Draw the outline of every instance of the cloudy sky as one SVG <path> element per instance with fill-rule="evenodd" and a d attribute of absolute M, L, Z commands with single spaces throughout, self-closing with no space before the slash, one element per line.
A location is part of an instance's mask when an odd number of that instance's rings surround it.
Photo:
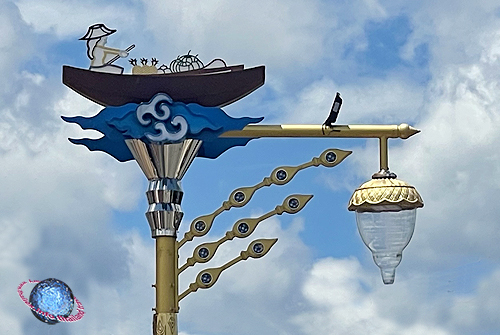
<path fill-rule="evenodd" d="M 34 334 L 67 335 L 126 335 L 151 333 L 152 309 L 154 305 L 154 243 L 144 216 L 146 180 L 134 162 L 120 163 L 108 155 L 70 144 L 67 137 L 100 136 L 63 122 L 59 116 L 95 115 L 101 108 L 65 87 L 61 81 L 62 64 L 88 68 L 85 43 L 79 40 L 90 25 L 101 22 L 118 31 L 108 39 L 108 46 L 123 48 L 135 43 L 130 58 L 157 57 L 163 64 L 190 50 L 206 62 L 219 56 L 231 64 L 266 65 L 266 85 L 224 110 L 232 116 L 264 116 L 267 124 L 299 123 L 320 124 L 325 120 L 337 90 L 345 98 L 338 124 L 411 124 L 423 132 L 407 140 L 390 140 L 390 168 L 402 179 L 417 187 L 426 205 L 418 211 L 415 235 L 404 253 L 393 285 L 383 285 L 379 271 L 357 233 L 354 214 L 345 209 L 352 191 L 378 170 L 377 141 L 338 139 L 261 139 L 228 151 L 216 160 L 196 159 L 183 180 L 185 213 L 181 235 L 195 217 L 215 211 L 236 187 L 256 185 L 278 165 L 300 165 L 330 147 L 354 152 L 337 168 L 311 168 L 299 173 L 290 184 L 261 189 L 247 206 L 219 215 L 209 236 L 181 248 L 181 263 L 199 242 L 217 240 L 240 218 L 258 216 L 273 209 L 291 193 L 314 194 L 314 198 L 299 214 L 273 217 L 260 225 L 254 237 L 280 238 L 269 254 L 259 260 L 246 260 L 225 271 L 214 288 L 193 293 L 180 303 L 179 328 L 181 335 L 239 334 L 320 335 L 343 334 L 407 335 L 498 334 L 500 327 L 500 235 L 499 231 L 500 159 L 500 3 L 496 1 L 258 0 L 157 1 L 153 0 L 97 1 L 87 0 L 0 0 L 0 294 L 0 333 L 8 335 Z M 15 291 L 21 281 L 46 279 L 53 276 L 67 283 L 85 307 L 86 315 L 81 321 L 50 326 L 37 321 Z M 251 241 L 228 242 L 208 267 L 218 266 L 237 256 Z M 182 273 L 179 290 L 183 291 L 204 265 Z M 116 62 L 131 71 L 125 59 Z"/>

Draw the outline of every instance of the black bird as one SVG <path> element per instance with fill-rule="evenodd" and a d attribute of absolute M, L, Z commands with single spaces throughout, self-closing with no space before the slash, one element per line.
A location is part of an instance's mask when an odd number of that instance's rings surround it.
<path fill-rule="evenodd" d="M 331 126 L 336 122 L 342 103 L 342 99 L 339 92 L 337 92 L 329 115 L 323 125 L 326 126 Z"/>

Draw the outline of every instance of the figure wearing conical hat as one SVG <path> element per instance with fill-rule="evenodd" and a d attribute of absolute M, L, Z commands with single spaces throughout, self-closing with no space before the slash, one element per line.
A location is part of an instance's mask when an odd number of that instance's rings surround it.
<path fill-rule="evenodd" d="M 128 57 L 128 51 L 105 46 L 107 42 L 107 37 L 117 31 L 116 30 L 107 28 L 104 24 L 100 23 L 101 24 L 95 24 L 89 27 L 87 33 L 80 40 L 87 40 L 87 55 L 91 61 L 89 69 L 93 71 L 113 73 L 119 74 L 123 73 L 123 68 L 119 66 L 110 64 L 120 57 Z"/>

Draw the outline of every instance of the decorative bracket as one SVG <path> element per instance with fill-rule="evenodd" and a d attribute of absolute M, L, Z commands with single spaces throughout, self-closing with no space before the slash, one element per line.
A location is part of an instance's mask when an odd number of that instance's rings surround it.
<path fill-rule="evenodd" d="M 188 289 L 179 296 L 179 302 L 190 293 L 195 292 L 199 289 L 208 289 L 214 285 L 223 271 L 235 264 L 243 260 L 250 258 L 259 258 L 267 254 L 272 246 L 276 243 L 278 239 L 259 239 L 251 242 L 246 251 L 242 251 L 239 256 L 230 261 L 218 268 L 211 268 L 203 270 L 197 275 L 196 281 L 190 284 Z"/>
<path fill-rule="evenodd" d="M 231 193 L 228 200 L 223 202 L 222 206 L 217 209 L 213 213 L 195 218 L 191 223 L 190 230 L 186 232 L 183 239 L 178 242 L 178 248 L 182 247 L 187 242 L 193 240 L 194 237 L 200 237 L 206 235 L 209 231 L 216 217 L 223 212 L 234 207 L 241 207 L 247 204 L 251 199 L 254 193 L 259 189 L 265 186 L 269 186 L 273 184 L 278 185 L 283 185 L 291 181 L 298 171 L 314 166 L 316 167 L 321 165 L 327 167 L 333 167 L 341 163 L 353 151 L 346 151 L 338 149 L 327 149 L 321 153 L 320 157 L 315 157 L 310 161 L 297 166 L 284 166 L 275 168 L 270 176 L 263 179 L 263 181 L 253 186 L 238 188 Z"/>
<path fill-rule="evenodd" d="M 179 274 L 189 267 L 194 265 L 197 263 L 206 263 L 212 259 L 220 245 L 227 241 L 231 240 L 236 237 L 239 238 L 246 238 L 252 234 L 260 222 L 275 215 L 280 215 L 283 213 L 295 214 L 305 207 L 309 200 L 312 199 L 313 195 L 302 195 L 296 194 L 288 196 L 283 202 L 282 205 L 276 206 L 275 209 L 256 218 L 247 218 L 238 220 L 233 226 L 232 230 L 227 231 L 225 235 L 216 242 L 204 243 L 196 247 L 193 253 L 193 256 L 187 259 L 186 263 L 179 269 Z"/>

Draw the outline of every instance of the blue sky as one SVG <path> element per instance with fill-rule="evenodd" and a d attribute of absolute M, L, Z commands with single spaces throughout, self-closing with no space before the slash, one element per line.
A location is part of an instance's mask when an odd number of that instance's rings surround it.
<path fill-rule="evenodd" d="M 181 248 L 181 264 L 199 242 L 218 240 L 238 219 L 268 212 L 292 193 L 315 194 L 300 214 L 276 216 L 260 224 L 254 238 L 280 238 L 269 254 L 261 259 L 244 261 L 225 271 L 214 288 L 193 293 L 180 303 L 179 330 L 181 335 L 246 334 L 315 335 L 347 334 L 408 335 L 498 334 L 500 305 L 499 210 L 495 202 L 500 194 L 500 134 L 500 21 L 498 1 L 407 1 L 235 0 L 179 1 L 139 0 L 121 1 L 63 0 L 0 0 L 0 187 L 0 321 L 0 334 L 101 335 L 129 335 L 150 332 L 154 299 L 154 244 L 145 218 L 147 181 L 134 162 L 120 163 L 108 155 L 71 144 L 67 139 L 99 135 L 63 122 L 59 116 L 93 116 L 102 109 L 64 86 L 61 81 L 62 64 L 88 68 L 85 43 L 79 40 L 90 25 L 101 22 L 118 31 L 109 38 L 107 45 L 123 49 L 135 43 L 130 58 L 157 57 L 163 64 L 190 50 L 205 62 L 220 57 L 230 64 L 266 65 L 266 84 L 245 98 L 223 109 L 232 117 L 265 117 L 263 124 L 322 124 L 326 118 L 337 90 L 345 99 L 337 124 L 410 124 L 423 132 L 407 140 L 390 140 L 389 163 L 391 170 L 418 189 L 426 205 L 418 211 L 414 237 L 405 251 L 393 285 L 383 285 L 378 269 L 356 231 L 355 215 L 346 209 L 351 192 L 378 170 L 378 144 L 376 140 L 322 139 L 260 139 L 230 150 L 215 160 L 197 158 L 183 179 L 184 196 L 182 206 L 185 214 L 179 236 L 187 230 L 192 219 L 217 209 L 235 188 L 257 184 L 277 166 L 302 164 L 329 147 L 354 151 L 343 163 L 334 168 L 312 167 L 297 174 L 292 183 L 260 189 L 246 207 L 221 213 L 209 235 Z M 36 320 L 15 292 L 20 282 L 51 277 L 65 281 L 85 307 L 86 315 L 80 322 L 48 326 Z M 225 244 L 209 267 L 218 266 L 235 257 L 251 241 L 239 240 Z M 181 292 L 204 266 L 200 265 L 181 274 Z M 116 62 L 130 71 L 127 59 Z"/>

